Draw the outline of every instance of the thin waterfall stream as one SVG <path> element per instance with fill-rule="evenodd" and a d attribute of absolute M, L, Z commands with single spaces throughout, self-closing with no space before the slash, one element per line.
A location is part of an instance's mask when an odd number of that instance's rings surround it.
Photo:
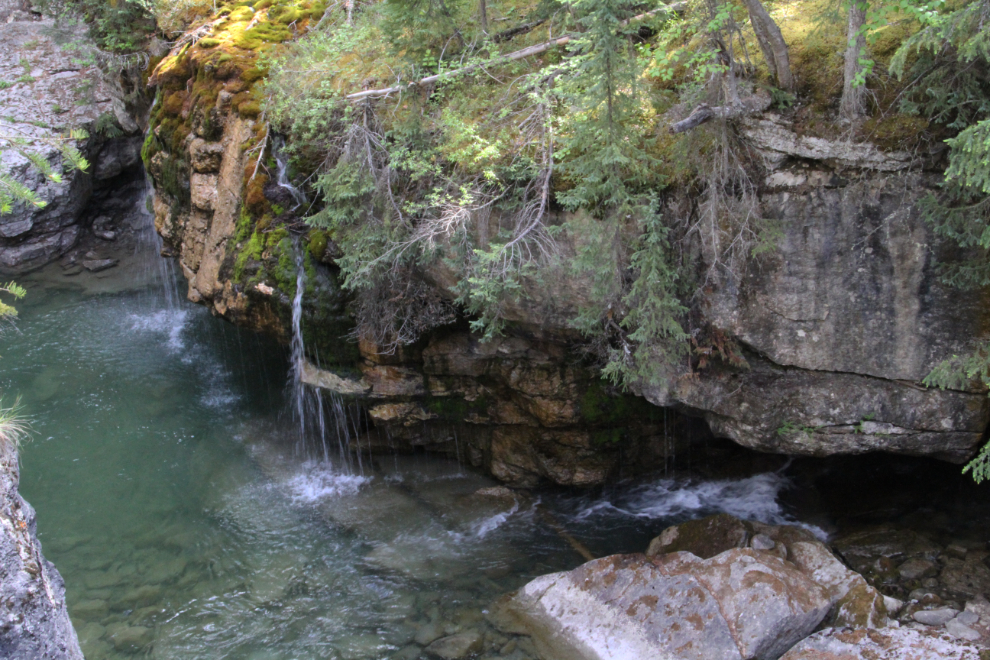
<path fill-rule="evenodd" d="M 175 294 L 184 287 L 155 240 L 138 241 L 139 258 L 104 273 L 65 278 L 57 264 L 22 279 L 30 294 L 20 305 L 19 331 L 0 337 L 0 389 L 20 396 L 33 421 L 34 439 L 23 448 L 21 491 L 38 511 L 39 538 L 66 581 L 69 610 L 89 660 L 134 658 L 272 660 L 418 658 L 434 638 L 459 631 L 477 633 L 487 647 L 512 660 L 537 660 L 533 646 L 494 630 L 484 619 L 490 603 L 538 575 L 573 568 L 586 560 L 567 540 L 546 525 L 539 506 L 593 555 L 639 551 L 666 525 L 718 511 L 776 523 L 799 519 L 789 502 L 801 500 L 785 473 L 777 470 L 714 480 L 684 473 L 645 483 L 620 485 L 597 493 L 539 492 L 506 496 L 492 479 L 463 468 L 458 462 L 422 454 L 358 460 L 351 451 L 359 429 L 347 402 L 302 384 L 306 266 L 300 249 L 292 308 L 292 340 L 288 350 L 265 336 L 233 326 Z M 830 532 L 828 515 L 801 514 L 801 520 L 818 534 Z"/>

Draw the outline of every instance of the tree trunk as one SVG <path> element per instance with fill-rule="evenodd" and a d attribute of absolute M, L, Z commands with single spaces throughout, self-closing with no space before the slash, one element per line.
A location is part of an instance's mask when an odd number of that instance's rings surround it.
<path fill-rule="evenodd" d="M 345 4 L 346 8 L 346 24 L 349 26 L 353 24 L 353 18 L 354 0 L 346 0 Z"/>
<path fill-rule="evenodd" d="M 487 34 L 488 32 L 488 26 L 487 9 L 486 0 L 479 0 L 478 5 L 479 16 L 480 24 L 482 31 Z"/>
<path fill-rule="evenodd" d="M 779 88 L 786 91 L 794 91 L 794 82 L 789 63 L 788 48 L 783 39 L 780 29 L 767 12 L 760 0 L 743 0 L 748 10 L 758 43 Z"/>
<path fill-rule="evenodd" d="M 847 46 L 844 57 L 844 79 L 843 90 L 840 105 L 840 115 L 845 121 L 856 122 L 865 115 L 865 80 L 855 84 L 864 67 L 859 61 L 865 56 L 866 50 L 865 34 L 862 29 L 866 19 L 866 10 L 868 6 L 866 0 L 851 0 L 848 13 Z"/>

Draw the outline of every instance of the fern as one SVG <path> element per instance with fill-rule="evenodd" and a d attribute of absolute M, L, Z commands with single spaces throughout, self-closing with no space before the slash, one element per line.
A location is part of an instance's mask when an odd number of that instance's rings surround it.
<path fill-rule="evenodd" d="M 54 169 L 46 157 L 37 151 L 37 144 L 40 143 L 57 149 L 63 157 L 63 170 L 68 171 L 76 170 L 85 171 L 89 168 L 89 163 L 72 142 L 85 139 L 89 136 L 85 131 L 74 129 L 65 135 L 45 138 L 25 138 L 12 128 L 8 128 L 4 131 L 0 131 L 0 147 L 15 152 L 28 161 L 46 178 L 57 183 L 62 183 L 62 174 Z M 4 168 L 0 168 L 0 215 L 11 213 L 14 203 L 22 202 L 41 208 L 46 204 L 36 193 L 19 182 Z"/>
<path fill-rule="evenodd" d="M 94 130 L 98 133 L 110 139 L 121 137 L 124 133 L 118 124 L 116 118 L 112 113 L 105 112 L 100 114 L 94 124 Z"/>

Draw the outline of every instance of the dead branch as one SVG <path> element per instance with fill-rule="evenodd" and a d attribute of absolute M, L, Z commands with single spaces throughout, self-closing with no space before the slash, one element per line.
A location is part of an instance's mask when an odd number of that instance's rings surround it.
<path fill-rule="evenodd" d="M 496 33 L 491 39 L 496 43 L 502 43 L 522 34 L 525 34 L 545 23 L 548 19 L 544 18 L 539 20 L 528 23 Z"/>
<path fill-rule="evenodd" d="M 726 119 L 741 115 L 746 109 L 742 106 L 724 106 L 710 107 L 707 103 L 702 103 L 694 109 L 690 115 L 685 119 L 673 124 L 669 127 L 669 132 L 673 134 L 682 133 L 693 129 L 717 117 Z"/>

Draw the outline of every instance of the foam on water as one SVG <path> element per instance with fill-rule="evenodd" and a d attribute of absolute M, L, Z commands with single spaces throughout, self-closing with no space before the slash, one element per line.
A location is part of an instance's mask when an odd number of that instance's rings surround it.
<path fill-rule="evenodd" d="M 341 473 L 330 464 L 325 462 L 307 461 L 301 465 L 301 471 L 287 481 L 286 485 L 293 503 L 310 505 L 324 499 L 353 495 L 358 493 L 363 486 L 371 481 L 372 477 Z"/>
<path fill-rule="evenodd" d="M 175 309 L 165 309 L 146 314 L 132 313 L 128 317 L 131 323 L 131 331 L 159 334 L 167 337 L 167 346 L 172 353 L 180 352 L 186 347 L 183 335 L 189 320 L 189 310 Z"/>
<path fill-rule="evenodd" d="M 492 532 L 500 528 L 514 515 L 519 511 L 519 505 L 517 501 L 508 511 L 501 512 L 477 521 L 471 525 L 471 533 L 474 538 L 478 539 L 482 539 Z"/>
<path fill-rule="evenodd" d="M 740 479 L 707 481 L 667 478 L 634 488 L 622 494 L 620 498 L 597 500 L 584 507 L 573 516 L 577 521 L 600 517 L 626 517 L 647 520 L 686 520 L 716 513 L 726 513 L 745 520 L 753 520 L 775 525 L 789 524 L 802 526 L 824 540 L 828 536 L 821 528 L 799 522 L 787 513 L 778 500 L 781 491 L 791 485 L 789 480 L 779 472 L 771 472 Z"/>

